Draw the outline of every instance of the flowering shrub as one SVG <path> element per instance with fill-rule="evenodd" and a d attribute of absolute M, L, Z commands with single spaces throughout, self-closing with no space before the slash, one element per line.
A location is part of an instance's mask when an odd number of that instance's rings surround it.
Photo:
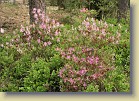
<path fill-rule="evenodd" d="M 93 50 L 91 49 L 82 49 L 82 52 L 75 53 L 75 52 L 74 48 L 69 48 L 66 52 L 60 51 L 61 52 L 61 56 L 66 60 L 67 60 L 67 64 L 60 70 L 59 75 L 62 79 L 63 80 L 62 89 L 64 91 L 80 91 L 85 90 L 88 85 L 89 84 L 93 81 L 97 80 L 103 77 L 105 73 L 106 72 L 112 68 L 110 68 L 106 67 L 102 60 L 98 60 L 100 59 L 96 56 L 93 56 L 91 51 Z M 78 55 L 75 55 L 76 54 Z M 69 61 L 71 62 L 68 62 Z"/>
<path fill-rule="evenodd" d="M 129 57 L 129 42 L 124 43 L 127 37 L 128 40 L 129 36 L 128 30 L 121 25 L 114 26 L 113 24 L 110 24 L 103 21 L 99 21 L 93 18 L 87 17 L 86 19 L 86 15 L 80 19 L 83 22 L 78 22 L 79 25 L 66 25 L 62 26 L 59 22 L 44 15 L 44 13 L 39 9 L 34 8 L 33 11 L 35 21 L 33 24 L 25 26 L 21 25 L 21 29 L 18 30 L 7 36 L 3 36 L 6 34 L 1 34 L 3 38 L 0 38 L 1 43 L 0 50 L 0 66 L 2 67 L 0 73 L 1 77 L 0 86 L 1 86 L 0 91 L 17 91 L 36 92 L 34 91 L 42 92 L 51 91 L 57 92 L 61 91 L 74 92 L 80 91 L 91 92 L 97 92 L 106 91 L 110 92 L 115 91 L 129 91 L 129 78 L 127 78 L 130 71 L 128 67 L 129 63 L 128 61 Z M 88 13 L 89 11 L 84 8 L 80 13 Z"/>
<path fill-rule="evenodd" d="M 44 13 L 39 9 L 34 8 L 32 13 L 34 14 L 35 21 L 36 22 L 31 25 L 24 27 L 22 24 L 21 27 L 20 32 L 16 32 L 15 35 L 14 38 L 13 37 L 9 43 L 7 43 L 8 48 L 9 47 L 16 48 L 18 52 L 22 53 L 21 54 L 26 52 L 26 51 L 35 49 L 39 47 L 43 49 L 48 46 L 50 46 L 54 43 L 57 43 L 61 40 L 57 37 L 60 35 L 60 31 L 59 29 L 60 25 L 59 22 L 58 22 L 53 19 L 51 19 L 44 15 Z M 18 33 L 20 34 L 16 34 L 16 33 Z M 15 46 L 17 47 L 14 47 Z"/>
<path fill-rule="evenodd" d="M 115 52 L 114 47 L 119 44 L 121 34 L 118 31 L 114 33 L 110 30 L 113 28 L 113 25 L 108 24 L 101 21 L 98 21 L 92 18 L 87 18 L 76 28 L 72 28 L 72 30 L 68 31 L 69 37 L 67 38 L 66 36 L 62 36 L 61 40 L 63 44 L 63 48 L 59 48 L 55 49 L 58 50 L 61 55 L 61 56 L 65 61 L 65 66 L 60 70 L 59 75 L 61 79 L 61 91 L 81 91 L 86 90 L 89 85 L 93 82 L 97 82 L 103 78 L 105 78 L 105 73 L 106 75 L 109 70 L 114 70 L 114 66 L 113 64 L 115 60 L 113 59 L 114 57 L 113 53 Z M 68 40 L 62 40 L 62 38 L 66 39 Z"/>

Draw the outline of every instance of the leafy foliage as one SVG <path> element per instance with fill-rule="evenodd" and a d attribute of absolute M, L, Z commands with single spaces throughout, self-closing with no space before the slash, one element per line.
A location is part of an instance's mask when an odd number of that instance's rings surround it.
<path fill-rule="evenodd" d="M 129 92 L 130 86 L 130 67 L 129 69 L 130 61 L 130 50 L 129 37 L 130 35 L 129 30 L 129 26 L 123 22 L 117 24 L 115 20 L 109 19 L 105 21 L 99 20 L 92 18 L 94 11 L 90 11 L 85 8 L 77 11 L 77 15 L 73 16 L 73 24 L 67 21 L 66 25 L 62 25 L 54 19 L 51 19 L 43 14 L 40 9 L 36 9 L 34 8 L 33 12 L 35 20 L 35 24 L 24 26 L 22 25 L 13 35 L 9 34 L 2 34 L 0 40 L 1 44 L 0 49 L 0 91 L 36 92 L 77 92 L 81 91 L 88 92 Z M 80 20 L 76 19 L 80 16 Z"/>

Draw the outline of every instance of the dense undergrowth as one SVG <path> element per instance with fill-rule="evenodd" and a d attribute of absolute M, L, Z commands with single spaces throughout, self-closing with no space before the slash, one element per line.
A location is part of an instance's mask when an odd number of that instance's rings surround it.
<path fill-rule="evenodd" d="M 7 92 L 80 92 L 78 91 L 87 92 L 130 92 L 130 38 L 129 23 L 122 22 L 116 24 L 114 19 L 108 19 L 105 21 L 94 19 L 95 11 L 89 11 L 84 8 L 79 11 L 77 15 L 73 14 L 74 16 L 68 18 L 63 26 L 55 20 L 45 16 L 39 9 L 34 8 L 33 13 L 36 20 L 34 24 L 25 26 L 23 25 L 13 33 L 6 33 L 0 34 L 0 61 L 0 91 Z M 68 19 L 72 19 L 72 23 L 71 20 Z"/>

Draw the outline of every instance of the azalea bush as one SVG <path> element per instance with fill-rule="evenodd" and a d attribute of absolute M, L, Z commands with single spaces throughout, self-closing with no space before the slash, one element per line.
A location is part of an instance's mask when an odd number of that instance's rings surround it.
<path fill-rule="evenodd" d="M 8 35 L 4 34 L 1 35 L 0 42 L 2 43 L 0 49 L 0 59 L 2 60 L 0 63 L 1 68 L 0 69 L 0 91 L 8 91 L 31 92 L 77 92 L 81 91 L 86 92 L 128 92 L 130 87 L 129 82 L 129 72 L 130 74 L 129 65 L 129 40 L 125 40 L 129 38 L 129 30 L 124 30 L 128 27 L 120 24 L 116 26 L 111 23 L 107 23 L 106 21 L 98 20 L 92 17 L 89 11 L 85 8 L 80 10 L 81 15 L 83 14 L 85 15 L 81 16 L 81 21 L 77 21 L 79 24 L 67 25 L 62 25 L 57 21 L 48 17 L 39 9 L 34 8 L 32 12 L 34 15 L 35 22 L 30 25 L 21 25 L 21 28 L 16 30 L 11 34 Z"/>
<path fill-rule="evenodd" d="M 61 37 L 62 44 L 61 47 L 56 49 L 60 52 L 61 56 L 65 61 L 65 65 L 63 69 L 62 68 L 59 74 L 62 79 L 61 82 L 61 91 L 81 91 L 86 90 L 89 85 L 93 82 L 93 86 L 98 85 L 99 88 L 101 86 L 100 82 L 102 82 L 105 77 L 105 73 L 107 76 L 107 72 L 113 71 L 115 68 L 115 50 L 118 45 L 119 45 L 121 36 L 120 32 L 116 31 L 121 28 L 119 27 L 114 28 L 114 25 L 106 23 L 106 22 L 96 20 L 93 18 L 87 18 L 77 27 L 72 27 L 72 30 L 68 31 L 67 32 L 68 37 L 65 35 L 66 29 L 64 29 L 64 33 Z M 67 40 L 62 40 L 62 39 L 66 39 Z M 105 90 L 104 88 L 102 91 Z"/>

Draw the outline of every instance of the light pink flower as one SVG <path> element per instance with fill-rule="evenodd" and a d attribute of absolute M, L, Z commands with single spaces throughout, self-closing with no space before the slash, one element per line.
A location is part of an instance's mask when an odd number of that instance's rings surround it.
<path fill-rule="evenodd" d="M 98 64 L 99 58 L 97 56 L 95 59 L 96 64 Z"/>
<path fill-rule="evenodd" d="M 54 24 L 56 23 L 54 19 L 53 18 L 51 23 Z"/>
<path fill-rule="evenodd" d="M 41 11 L 41 9 L 37 9 L 37 10 L 38 15 Z"/>
<path fill-rule="evenodd" d="M 46 24 L 42 23 L 40 26 L 40 28 L 45 29 L 46 29 Z"/>
<path fill-rule="evenodd" d="M 81 12 L 85 12 L 89 10 L 87 8 L 83 8 L 79 11 Z"/>
<path fill-rule="evenodd" d="M 20 32 L 24 32 L 25 30 L 25 29 L 21 24 Z"/>
<path fill-rule="evenodd" d="M 93 64 L 94 63 L 94 59 L 89 57 L 88 56 L 87 61 L 89 64 Z"/>
<path fill-rule="evenodd" d="M 72 84 L 74 84 L 74 80 L 71 78 L 70 77 L 69 82 Z"/>
<path fill-rule="evenodd" d="M 100 77 L 101 76 L 102 76 L 100 73 L 96 73 L 92 75 L 93 79 L 96 79 Z"/>
<path fill-rule="evenodd" d="M 3 33 L 4 33 L 4 29 L 2 28 L 0 28 L 0 32 Z"/>
<path fill-rule="evenodd" d="M 65 70 L 64 68 L 60 70 L 59 75 L 62 79 L 63 76 L 62 75 Z"/>
<path fill-rule="evenodd" d="M 32 13 L 36 13 L 36 10 L 38 9 L 34 8 L 33 9 Z"/>
<path fill-rule="evenodd" d="M 49 45 L 53 44 L 49 41 L 46 43 Z"/>
<path fill-rule="evenodd" d="M 40 39 L 37 39 L 37 42 L 40 43 Z"/>
<path fill-rule="evenodd" d="M 79 58 L 74 55 L 72 57 L 74 62 L 76 62 L 76 64 L 79 60 Z"/>
<path fill-rule="evenodd" d="M 79 74 L 79 75 L 83 76 L 87 71 L 88 70 L 83 69 L 78 72 Z"/>
<path fill-rule="evenodd" d="M 102 34 L 106 34 L 105 29 L 102 29 Z"/>
<path fill-rule="evenodd" d="M 41 35 L 42 35 L 42 32 L 40 31 L 37 32 Z"/>
<path fill-rule="evenodd" d="M 72 57 L 68 56 L 65 58 L 69 60 L 69 59 Z"/>
<path fill-rule="evenodd" d="M 38 9 L 34 8 L 33 7 L 33 11 L 36 11 Z"/>
<path fill-rule="evenodd" d="M 101 65 L 97 67 L 102 68 L 104 67 Z"/>
<path fill-rule="evenodd" d="M 43 46 L 47 46 L 47 42 L 44 42 Z"/>
<path fill-rule="evenodd" d="M 34 14 L 34 18 L 38 18 L 38 15 L 36 14 Z"/>
<path fill-rule="evenodd" d="M 60 24 L 58 21 L 56 24 L 57 27 L 61 25 Z"/>
<path fill-rule="evenodd" d="M 59 32 L 57 29 L 55 32 L 55 36 L 58 36 Z"/>
<path fill-rule="evenodd" d="M 84 21 L 83 23 L 87 28 L 90 24 L 90 23 L 86 21 Z"/>
<path fill-rule="evenodd" d="M 83 86 L 86 87 L 88 85 L 84 82 Z"/>

